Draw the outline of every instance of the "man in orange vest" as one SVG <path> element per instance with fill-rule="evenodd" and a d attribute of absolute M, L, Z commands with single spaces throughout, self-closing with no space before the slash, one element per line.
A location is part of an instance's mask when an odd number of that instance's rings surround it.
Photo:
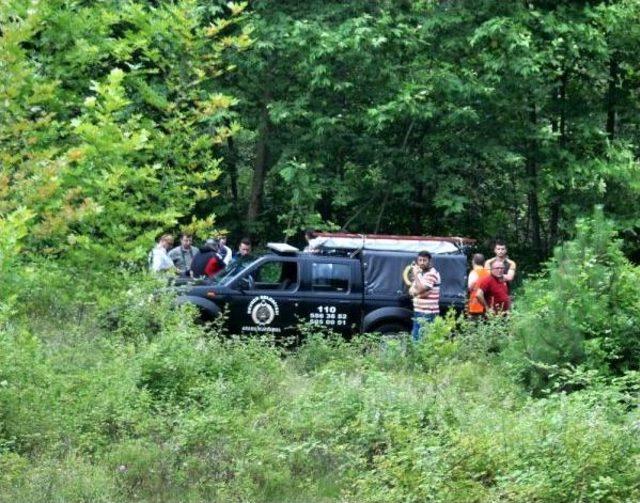
<path fill-rule="evenodd" d="M 477 299 L 477 281 L 488 275 L 490 271 L 484 267 L 484 255 L 477 253 L 473 255 L 472 262 L 472 269 L 469 274 L 468 279 L 468 289 L 469 293 L 468 310 L 468 314 L 473 318 L 478 318 L 485 314 L 485 305 Z"/>

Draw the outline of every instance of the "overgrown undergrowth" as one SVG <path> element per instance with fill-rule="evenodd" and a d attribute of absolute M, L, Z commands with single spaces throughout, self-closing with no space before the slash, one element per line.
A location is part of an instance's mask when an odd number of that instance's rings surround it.
<path fill-rule="evenodd" d="M 136 501 L 196 502 L 429 501 L 634 501 L 640 499 L 640 421 L 630 380 L 618 385 L 593 383 L 574 393 L 551 393 L 535 399 L 513 378 L 518 372 L 499 350 L 512 338 L 509 325 L 499 319 L 485 325 L 464 327 L 454 339 L 450 338 L 451 320 L 442 320 L 428 333 L 420 346 L 368 336 L 350 342 L 310 332 L 301 347 L 288 352 L 266 340 L 221 337 L 191 322 L 189 313 L 169 310 L 168 300 L 150 294 L 154 285 L 121 277 L 116 287 L 93 298 L 83 293 L 55 304 L 55 282 L 47 281 L 48 300 L 37 303 L 38 289 L 34 284 L 17 303 L 32 309 L 4 317 L 0 339 L 0 500 L 13 502 Z"/>

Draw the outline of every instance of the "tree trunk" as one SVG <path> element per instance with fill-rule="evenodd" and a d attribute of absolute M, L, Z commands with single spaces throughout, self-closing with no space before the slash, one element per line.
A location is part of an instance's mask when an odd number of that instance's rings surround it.
<path fill-rule="evenodd" d="M 540 217 L 538 193 L 538 169 L 537 162 L 529 156 L 526 165 L 527 177 L 529 181 L 529 190 L 527 195 L 531 234 L 532 247 L 535 253 L 539 255 L 541 252 L 541 246 Z"/>
<path fill-rule="evenodd" d="M 235 144 L 232 137 L 227 138 L 227 142 L 229 153 L 227 160 L 228 160 L 229 171 L 230 181 L 230 186 L 232 197 L 234 203 L 234 207 L 237 207 L 238 203 L 238 182 L 237 159 L 237 152 L 235 148 Z"/>
<path fill-rule="evenodd" d="M 258 136 L 258 140 L 256 148 L 256 159 L 253 171 L 249 204 L 246 219 L 247 226 L 251 230 L 261 210 L 264 188 L 264 184 L 269 165 L 269 142 L 270 126 L 266 101 L 261 109 Z"/>
<path fill-rule="evenodd" d="M 374 234 L 378 234 L 381 224 L 383 216 L 387 203 L 390 191 L 386 191 L 381 205 L 376 224 L 374 232 Z"/>
<path fill-rule="evenodd" d="M 614 140 L 616 127 L 616 91 L 619 72 L 619 65 L 614 53 L 612 55 L 609 64 L 609 76 L 607 98 L 607 117 L 606 130 L 610 140 Z"/>
<path fill-rule="evenodd" d="M 531 235 L 532 247 L 535 253 L 539 255 L 541 252 L 541 234 L 540 215 L 538 193 L 538 168 L 537 159 L 535 158 L 537 147 L 534 140 L 529 140 L 528 153 L 526 163 L 526 173 L 529 186 L 527 195 L 529 218 L 531 225 Z M 537 121 L 537 114 L 535 104 L 531 103 L 529 111 L 529 120 L 534 128 Z"/>
<path fill-rule="evenodd" d="M 513 216 L 513 220 L 514 234 L 519 243 L 521 239 L 520 218 L 519 211 L 518 205 L 519 207 L 518 197 L 513 197 L 515 198 L 511 198 L 511 203 L 510 208 Z M 510 184 L 514 189 L 514 193 L 517 193 L 518 182 L 518 178 L 515 172 L 511 171 L 509 175 Z"/>
<path fill-rule="evenodd" d="M 559 237 L 559 221 L 562 209 L 562 205 L 565 195 L 562 190 L 554 189 L 552 195 L 550 206 L 549 231 L 547 247 L 547 252 L 550 252 L 558 241 Z M 568 72 L 564 71 L 561 78 L 559 93 L 558 93 L 560 117 L 559 124 L 559 140 L 561 152 L 565 149 L 567 144 L 567 126 L 566 122 L 567 102 Z"/>
<path fill-rule="evenodd" d="M 415 187 L 415 196 L 414 200 L 417 204 L 413 207 L 407 209 L 413 213 L 410 226 L 412 235 L 421 235 L 423 232 L 422 225 L 422 221 L 419 217 L 424 214 L 426 214 L 426 210 L 424 206 L 425 196 L 424 197 L 425 189 L 425 184 L 422 182 L 416 182 Z"/>

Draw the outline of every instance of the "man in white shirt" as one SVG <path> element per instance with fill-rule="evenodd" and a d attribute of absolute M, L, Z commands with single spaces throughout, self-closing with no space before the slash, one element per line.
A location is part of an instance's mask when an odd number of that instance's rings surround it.
<path fill-rule="evenodd" d="M 220 234 L 217 239 L 219 246 L 219 253 L 223 260 L 225 266 L 228 266 L 232 259 L 232 250 L 226 245 L 227 241 L 227 237 L 226 234 Z"/>
<path fill-rule="evenodd" d="M 150 270 L 154 272 L 164 272 L 174 269 L 174 264 L 168 254 L 168 250 L 172 248 L 174 241 L 173 235 L 165 234 L 160 237 L 157 244 L 151 252 L 149 258 Z"/>

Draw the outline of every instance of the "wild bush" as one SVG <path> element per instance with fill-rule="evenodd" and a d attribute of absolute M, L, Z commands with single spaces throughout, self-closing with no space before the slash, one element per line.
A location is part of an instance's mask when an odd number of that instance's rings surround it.
<path fill-rule="evenodd" d="M 269 340 L 222 339 L 206 333 L 177 311 L 161 318 L 159 331 L 151 336 L 83 335 L 83 326 L 70 331 L 67 344 L 3 334 L 1 401 L 0 494 L 12 501 L 85 501 L 93 497 L 92 487 L 104 493 L 94 500 L 121 501 L 189 501 L 508 501 L 614 501 L 638 498 L 637 461 L 640 451 L 636 433 L 637 414 L 627 412 L 639 385 L 632 380 L 541 400 L 532 398 L 510 378 L 510 374 L 490 350 L 476 359 L 461 352 L 467 342 L 476 344 L 470 333 L 460 337 L 457 355 L 444 350 L 435 359 L 404 354 L 413 364 L 386 358 L 390 345 L 370 336 L 348 343 L 309 337 L 295 353 L 284 353 Z M 129 316 L 144 316 L 134 305 Z M 336 347 L 335 360 L 327 348 Z"/>
<path fill-rule="evenodd" d="M 118 490 L 116 477 L 106 466 L 94 463 L 90 459 L 72 455 L 61 458 L 56 457 L 42 458 L 35 464 L 22 463 L 18 468 L 19 476 L 15 476 L 11 484 L 0 485 L 0 502 L 57 503 L 82 502 L 109 503 L 124 503 L 126 500 Z M 7 460 L 16 461 L 15 457 L 0 454 L 0 466 L 4 467 Z"/>
<path fill-rule="evenodd" d="M 444 319 L 428 328 L 421 344 L 366 335 L 350 341 L 309 332 L 296 350 L 285 349 L 268 339 L 225 337 L 194 323 L 192 312 L 170 309 L 170 302 L 145 275 L 136 283 L 120 281 L 128 272 L 95 276 L 95 283 L 78 286 L 78 294 L 54 295 L 69 280 L 65 270 L 52 267 L 43 275 L 53 290 L 47 295 L 28 277 L 16 306 L 35 310 L 32 317 L 19 313 L 0 329 L 0 501 L 160 501 L 172 502 L 261 501 L 267 502 L 492 501 L 632 501 L 640 497 L 638 485 L 640 445 L 637 439 L 639 381 L 631 371 L 618 379 L 595 381 L 588 372 L 582 378 L 592 385 L 571 395 L 559 393 L 544 399 L 534 398 L 512 378 L 509 366 L 495 349 L 509 339 L 510 321 L 498 317 L 478 326 Z"/>
<path fill-rule="evenodd" d="M 512 364 L 533 389 L 540 390 L 548 385 L 553 375 L 571 367 L 597 371 L 600 375 L 620 375 L 629 370 L 637 370 L 640 360 L 640 270 L 627 260 L 621 250 L 611 223 L 604 218 L 602 211 L 598 209 L 592 218 L 579 220 L 575 239 L 556 248 L 553 259 L 547 264 L 545 273 L 527 284 L 524 293 L 518 298 L 518 309 L 514 317 L 514 343 L 510 349 Z"/>
<path fill-rule="evenodd" d="M 524 399 L 512 390 L 499 392 L 500 401 L 486 400 L 486 393 L 499 391 L 493 386 L 506 384 L 495 379 L 492 386 L 473 390 L 457 387 L 455 375 L 448 375 L 455 380 L 439 395 L 425 396 L 428 413 L 422 425 L 414 419 L 405 427 L 388 415 L 380 430 L 388 437 L 385 448 L 373 457 L 367 470 L 360 471 L 355 478 L 353 501 L 438 501 L 442 502 L 477 501 L 630 501 L 638 497 L 639 491 L 636 483 L 638 447 L 632 422 L 625 418 L 624 409 L 594 405 L 590 397 L 578 392 L 570 396 L 555 395 L 545 400 Z"/>

